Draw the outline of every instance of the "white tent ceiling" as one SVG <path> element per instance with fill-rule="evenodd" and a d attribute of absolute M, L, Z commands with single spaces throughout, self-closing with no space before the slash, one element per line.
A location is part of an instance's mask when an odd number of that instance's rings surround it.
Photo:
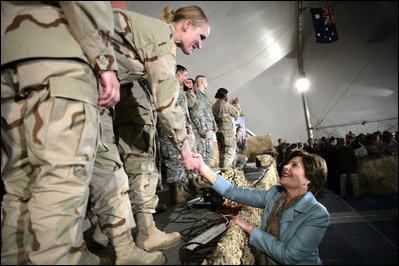
<path fill-rule="evenodd" d="M 271 133 L 276 143 L 277 138 L 282 138 L 289 142 L 305 142 L 307 138 L 304 111 L 300 94 L 295 90 L 295 83 L 298 77 L 297 51 L 298 1 L 131 1 L 128 9 L 157 18 L 165 4 L 175 9 L 192 4 L 200 6 L 206 13 L 211 24 L 211 32 L 201 50 L 196 50 L 189 57 L 178 51 L 177 62 L 187 68 L 189 76 L 193 78 L 200 73 L 208 78 L 208 89 L 206 93 L 211 100 L 215 101 L 214 95 L 218 88 L 223 87 L 229 90 L 230 97 L 238 97 L 246 118 L 246 127 L 258 135 Z M 391 132 L 398 131 L 398 3 L 394 1 L 303 1 L 304 13 L 303 44 L 303 59 L 304 71 L 311 84 L 305 95 L 308 102 L 311 124 L 314 128 L 312 132 L 315 138 L 335 136 L 343 137 L 349 130 L 356 134 L 387 130 Z M 338 41 L 328 44 L 315 43 L 314 31 L 309 7 L 319 7 L 327 3 L 332 4 L 335 13 Z"/>

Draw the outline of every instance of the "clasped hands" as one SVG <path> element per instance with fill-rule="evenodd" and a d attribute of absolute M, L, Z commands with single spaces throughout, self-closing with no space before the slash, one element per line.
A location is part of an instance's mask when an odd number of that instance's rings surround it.
<path fill-rule="evenodd" d="M 182 164 L 186 169 L 186 170 L 195 172 L 196 173 L 200 173 L 200 175 L 202 171 L 202 167 L 204 163 L 201 155 L 196 153 L 192 153 L 187 156 L 180 156 L 181 161 L 182 159 Z"/>

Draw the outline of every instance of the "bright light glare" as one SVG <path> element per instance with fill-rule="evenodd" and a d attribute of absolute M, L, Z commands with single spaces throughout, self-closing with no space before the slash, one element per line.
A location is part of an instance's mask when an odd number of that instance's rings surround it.
<path fill-rule="evenodd" d="M 299 92 L 303 92 L 307 90 L 309 87 L 309 82 L 307 78 L 302 78 L 298 80 L 296 84 L 297 89 Z"/>

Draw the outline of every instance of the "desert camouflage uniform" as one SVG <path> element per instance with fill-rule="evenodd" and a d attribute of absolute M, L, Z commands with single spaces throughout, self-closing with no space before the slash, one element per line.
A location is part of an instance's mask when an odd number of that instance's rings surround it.
<path fill-rule="evenodd" d="M 240 115 L 241 109 L 238 103 L 232 105 L 224 100 L 218 99 L 214 105 L 212 110 L 219 130 L 216 134 L 217 138 L 219 153 L 219 167 L 231 167 L 235 157 L 236 149 L 236 140 L 235 123 L 235 119 Z"/>
<path fill-rule="evenodd" d="M 209 166 L 213 158 L 214 154 L 214 149 L 212 131 L 216 130 L 217 126 L 212 113 L 209 99 L 203 92 L 198 89 L 195 95 L 196 103 L 192 104 L 190 108 L 189 108 L 192 121 L 194 134 L 197 144 L 197 148 L 198 152 L 202 155 L 205 164 Z M 200 133 L 206 134 L 206 138 L 201 138 Z"/>
<path fill-rule="evenodd" d="M 1 129 L 1 165 L 2 177 L 6 191 L 2 201 L 1 254 L 1 264 L 79 264 L 84 243 L 83 239 L 82 224 L 86 210 L 89 193 L 89 186 L 98 139 L 99 110 L 98 106 L 99 88 L 96 73 L 105 70 L 116 70 L 113 48 L 106 43 L 113 31 L 112 11 L 109 2 L 9 2 L 1 1 L 1 112 L 2 116 Z"/>
<path fill-rule="evenodd" d="M 113 120 L 114 108 L 101 108 L 100 113 L 99 138 L 99 142 L 95 160 L 92 178 L 90 182 L 90 195 L 91 211 L 97 216 L 102 232 L 110 238 L 117 237 L 130 230 L 135 226 L 128 194 L 129 187 L 128 183 L 128 179 L 123 166 L 115 140 L 113 129 Z"/>
<path fill-rule="evenodd" d="M 173 41 L 174 27 L 159 20 L 130 11 L 114 10 L 115 24 L 115 33 L 113 43 L 119 68 L 119 77 L 121 84 L 121 101 L 115 106 L 116 113 L 114 124 L 119 135 L 119 143 L 129 181 L 130 190 L 129 194 L 133 212 L 154 213 L 159 199 L 155 193 L 158 180 L 158 174 L 156 164 L 156 150 L 155 137 L 157 116 L 167 135 L 177 149 L 181 150 L 188 145 L 184 119 L 182 110 L 176 103 L 179 92 L 179 84 L 175 77 L 176 59 L 176 46 Z"/>
<path fill-rule="evenodd" d="M 162 159 L 164 164 L 166 168 L 167 179 L 167 183 L 170 184 L 176 182 L 181 182 L 185 179 L 188 174 L 186 170 L 183 166 L 181 161 L 179 158 L 179 152 L 172 144 L 170 140 L 166 135 L 164 130 L 158 121 L 157 125 L 157 129 L 159 136 L 159 142 Z M 177 101 L 177 105 L 182 109 L 185 116 L 185 121 L 186 129 L 189 133 L 187 138 L 194 138 L 194 141 L 191 143 L 190 148 L 192 152 L 196 152 L 196 145 L 195 138 L 192 132 L 191 122 L 187 106 L 187 101 L 185 93 L 182 87 L 180 87 L 180 92 Z"/>

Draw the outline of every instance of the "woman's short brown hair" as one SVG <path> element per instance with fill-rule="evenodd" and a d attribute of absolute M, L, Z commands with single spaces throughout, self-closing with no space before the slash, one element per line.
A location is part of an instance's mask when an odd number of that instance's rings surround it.
<path fill-rule="evenodd" d="M 309 153 L 303 150 L 297 149 L 291 152 L 289 156 L 289 161 L 293 158 L 298 156 L 302 158 L 302 161 L 304 165 L 305 171 L 305 176 L 310 182 L 308 186 L 308 191 L 311 191 L 315 197 L 321 191 L 323 186 L 327 180 L 327 165 L 325 161 L 321 156 L 314 154 Z"/>

